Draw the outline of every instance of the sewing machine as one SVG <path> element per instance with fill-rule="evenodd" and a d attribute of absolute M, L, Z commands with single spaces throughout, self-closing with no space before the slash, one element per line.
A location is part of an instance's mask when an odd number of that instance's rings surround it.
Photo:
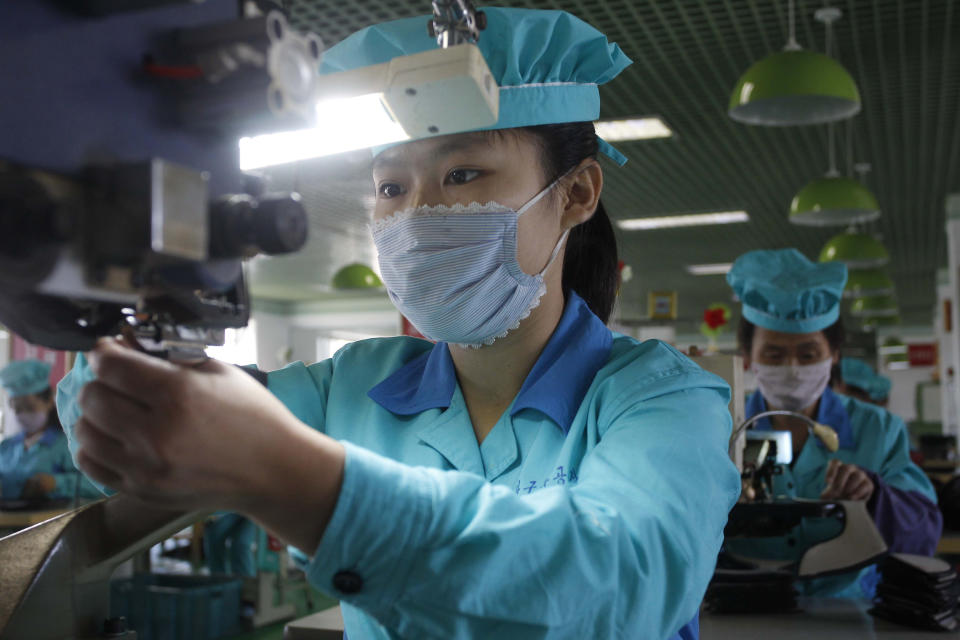
<path fill-rule="evenodd" d="M 773 478 L 792 462 L 792 440 L 790 432 L 749 430 L 760 419 L 778 415 L 790 416 L 806 423 L 811 437 L 817 438 L 829 451 L 836 451 L 839 445 L 837 435 L 832 429 L 801 414 L 785 411 L 768 411 L 756 415 L 742 423 L 734 432 L 734 437 L 744 434 L 741 474 L 744 481 L 744 494 L 749 498 L 738 503 L 731 511 L 725 533 L 726 544 L 719 566 L 728 568 L 758 569 L 789 572 L 797 578 L 805 579 L 847 572 L 874 563 L 888 549 L 863 501 L 842 501 L 794 498 L 775 494 Z M 772 559 L 763 555 L 762 544 L 738 543 L 786 536 L 805 523 L 825 531 L 830 537 L 818 541 L 807 548 L 795 550 L 791 559 Z"/>

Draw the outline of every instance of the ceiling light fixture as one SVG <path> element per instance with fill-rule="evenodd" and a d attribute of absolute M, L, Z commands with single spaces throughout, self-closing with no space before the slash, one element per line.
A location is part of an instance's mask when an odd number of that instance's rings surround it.
<path fill-rule="evenodd" d="M 694 226 L 702 226 L 749 222 L 749 216 L 746 211 L 729 211 L 723 212 L 673 215 L 654 217 L 617 220 L 617 226 L 626 231 L 659 229 Z"/>
<path fill-rule="evenodd" d="M 660 117 L 641 117 L 637 118 L 598 121 L 594 123 L 597 136 L 609 142 L 650 139 L 670 137 L 675 134 Z"/>
<path fill-rule="evenodd" d="M 770 126 L 787 126 L 820 124 L 849 118 L 861 110 L 861 98 L 855 82 L 847 70 L 830 55 L 829 28 L 826 55 L 802 49 L 796 40 L 794 0 L 790 0 L 788 9 L 789 27 L 789 38 L 784 50 L 770 55 L 754 64 L 741 77 L 730 97 L 728 114 L 732 119 L 746 124 Z M 826 8 L 817 11 L 817 19 L 828 24 L 839 17 L 840 9 Z"/>
<path fill-rule="evenodd" d="M 889 262 L 889 253 L 885 246 L 875 237 L 866 233 L 859 233 L 851 229 L 829 239 L 822 249 L 819 258 L 819 262 L 826 262 L 835 261 L 844 263 L 850 269 L 864 269 L 883 266 Z"/>
<path fill-rule="evenodd" d="M 713 264 L 687 265 L 686 270 L 692 275 L 698 276 L 719 275 L 723 275 L 729 272 L 732 267 L 732 263 L 717 263 Z"/>

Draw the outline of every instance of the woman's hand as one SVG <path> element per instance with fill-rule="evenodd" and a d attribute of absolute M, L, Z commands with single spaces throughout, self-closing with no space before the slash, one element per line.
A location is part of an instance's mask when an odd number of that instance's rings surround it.
<path fill-rule="evenodd" d="M 875 487 L 869 476 L 857 465 L 844 463 L 834 458 L 828 465 L 825 477 L 825 488 L 820 497 L 825 500 L 869 500 L 873 493 Z"/>
<path fill-rule="evenodd" d="M 55 490 L 56 486 L 56 480 L 54 476 L 46 473 L 36 473 L 25 481 L 21 494 L 24 499 L 37 499 L 44 498 Z"/>
<path fill-rule="evenodd" d="M 196 366 L 179 366 L 137 351 L 112 340 L 101 340 L 87 358 L 98 379 L 84 386 L 79 398 L 82 416 L 75 426 L 77 465 L 93 479 L 119 491 L 155 504 L 184 509 L 221 508 L 242 512 L 266 523 L 292 543 L 312 553 L 338 496 L 344 456 L 342 446 L 298 421 L 269 391 L 240 369 L 211 359 Z M 305 499 L 318 519 L 310 522 L 302 510 Z M 299 522 L 287 521 L 286 510 L 299 510 Z"/>

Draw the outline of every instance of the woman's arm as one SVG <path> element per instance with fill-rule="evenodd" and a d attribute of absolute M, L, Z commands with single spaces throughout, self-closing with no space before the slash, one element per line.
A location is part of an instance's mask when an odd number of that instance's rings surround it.
<path fill-rule="evenodd" d="M 695 615 L 714 567 L 728 511 L 738 495 L 739 480 L 727 453 L 730 420 L 725 399 L 714 390 L 699 388 L 669 394 L 631 406 L 619 414 L 580 467 L 578 483 L 521 496 L 472 474 L 406 466 L 346 443 L 346 463 L 339 502 L 307 572 L 313 585 L 369 613 L 402 637 L 474 638 L 503 634 L 513 637 L 535 638 L 562 632 L 563 637 L 606 638 L 622 637 L 667 638 Z"/>
<path fill-rule="evenodd" d="M 725 395 L 716 389 L 662 383 L 671 391 L 646 400 L 612 398 L 601 412 L 601 440 L 582 461 L 578 483 L 522 496 L 473 474 L 406 466 L 347 443 L 342 445 L 304 425 L 273 396 L 244 373 L 214 361 L 189 370 L 107 343 L 98 348 L 91 363 L 98 377 L 79 394 L 83 415 L 76 424 L 77 460 L 83 470 L 105 484 L 154 502 L 189 508 L 221 508 L 245 513 L 299 548 L 315 554 L 308 571 L 312 584 L 361 608 L 403 636 L 476 637 L 502 631 L 534 638 L 559 629 L 576 637 L 668 637 L 694 616 L 712 572 L 728 511 L 740 490 L 737 474 L 727 455 L 730 421 Z"/>
<path fill-rule="evenodd" d="M 936 494 L 929 480 L 923 472 L 909 457 L 909 441 L 903 420 L 891 414 L 886 414 L 889 418 L 885 441 L 886 450 L 882 467 L 876 472 L 866 471 L 876 486 L 868 502 L 868 508 L 873 517 L 891 552 L 911 553 L 933 555 L 942 533 L 942 515 L 936 503 Z"/>

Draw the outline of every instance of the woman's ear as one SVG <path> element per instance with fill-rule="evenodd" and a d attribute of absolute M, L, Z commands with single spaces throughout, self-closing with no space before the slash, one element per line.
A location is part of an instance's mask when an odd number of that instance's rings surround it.
<path fill-rule="evenodd" d="M 589 220 L 597 209 L 603 185 L 603 177 L 602 170 L 598 162 L 591 157 L 582 161 L 578 167 L 574 169 L 564 181 L 564 209 L 561 223 L 564 230 L 572 228 Z"/>

